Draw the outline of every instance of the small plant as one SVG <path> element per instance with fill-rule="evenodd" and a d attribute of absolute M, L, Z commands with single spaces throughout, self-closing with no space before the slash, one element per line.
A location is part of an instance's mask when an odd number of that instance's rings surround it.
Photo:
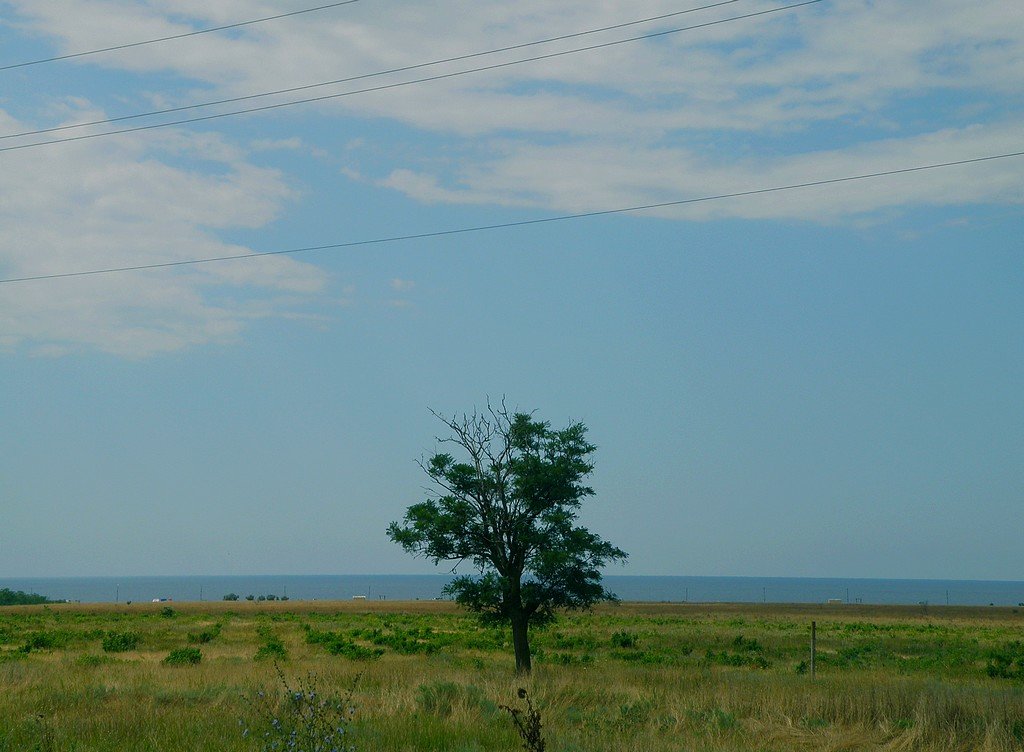
<path fill-rule="evenodd" d="M 163 661 L 164 665 L 176 666 L 195 665 L 201 662 L 202 656 L 200 649 L 191 647 L 173 649 Z"/>
<path fill-rule="evenodd" d="M 173 608 L 169 606 L 165 606 L 160 610 L 160 615 L 165 618 L 173 618 L 176 616 L 176 612 Z"/>
<path fill-rule="evenodd" d="M 205 644 L 210 642 L 214 639 L 219 636 L 222 628 L 222 624 L 218 623 L 211 628 L 197 633 L 189 632 L 186 637 L 190 643 L 197 644 Z"/>
<path fill-rule="evenodd" d="M 135 650 L 139 641 L 139 634 L 132 632 L 116 632 L 112 631 L 103 636 L 101 645 L 104 652 L 123 652 Z"/>
<path fill-rule="evenodd" d="M 274 665 L 284 696 L 277 693 L 257 693 L 257 712 L 259 717 L 254 728 L 242 720 L 243 737 L 252 739 L 263 752 L 287 750 L 318 752 L 353 752 L 356 747 L 350 741 L 352 720 L 356 711 L 351 700 L 361 674 L 355 676 L 346 694 L 341 699 L 326 693 L 320 687 L 316 675 L 310 672 L 304 680 L 298 680 L 293 687 L 275 661 Z"/>
<path fill-rule="evenodd" d="M 637 634 L 625 631 L 617 631 L 611 637 L 611 642 L 613 647 L 622 648 L 636 648 L 639 644 Z"/>
<path fill-rule="evenodd" d="M 526 689 L 519 688 L 517 694 L 520 699 L 526 701 L 526 710 L 503 705 L 498 706 L 509 713 L 526 752 L 545 752 L 546 743 L 542 735 L 542 724 L 540 714 L 533 706 Z"/>

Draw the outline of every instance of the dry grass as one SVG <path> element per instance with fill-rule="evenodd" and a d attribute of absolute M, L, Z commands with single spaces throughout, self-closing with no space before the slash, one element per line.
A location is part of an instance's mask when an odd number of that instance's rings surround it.
<path fill-rule="evenodd" d="M 1024 615 L 1008 609 L 667 604 L 622 604 L 564 618 L 559 625 L 533 636 L 540 658 L 526 687 L 542 711 L 549 750 L 600 752 L 703 750 L 896 750 L 1019 752 L 1024 746 L 1024 685 L 985 674 L 985 651 L 1021 637 Z M 0 610 L 0 750 L 258 750 L 240 734 L 239 719 L 252 719 L 252 701 L 258 691 L 277 691 L 272 663 L 253 659 L 268 635 L 280 640 L 287 651 L 286 674 L 298 678 L 314 671 L 321 685 L 342 693 L 360 673 L 356 694 L 358 750 L 515 750 L 519 743 L 499 703 L 512 703 L 518 686 L 505 634 L 479 628 L 452 603 L 425 601 L 294 602 L 15 606 Z M 305 627 L 342 634 L 362 646 L 384 649 L 379 660 L 350 660 L 307 641 Z M 222 629 L 208 642 L 196 643 L 204 657 L 198 666 L 170 667 L 160 663 L 169 651 L 220 624 Z M 821 654 L 817 680 L 798 672 L 812 619 L 818 623 Z M 106 654 L 100 648 L 100 634 L 109 631 L 137 631 L 141 640 L 136 651 Z M 56 644 L 25 653 L 20 649 L 32 635 L 48 634 Z M 621 649 L 612 643 L 613 634 L 630 634 L 636 645 Z M 167 604 L 177 612 L 172 619 L 160 615 Z"/>

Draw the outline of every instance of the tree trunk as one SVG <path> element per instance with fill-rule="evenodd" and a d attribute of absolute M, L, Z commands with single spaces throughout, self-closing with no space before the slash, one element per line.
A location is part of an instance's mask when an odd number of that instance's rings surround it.
<path fill-rule="evenodd" d="M 528 638 L 528 618 L 525 614 L 516 613 L 511 618 L 512 633 L 516 664 L 516 673 L 522 675 L 529 674 L 532 668 L 530 648 Z"/>

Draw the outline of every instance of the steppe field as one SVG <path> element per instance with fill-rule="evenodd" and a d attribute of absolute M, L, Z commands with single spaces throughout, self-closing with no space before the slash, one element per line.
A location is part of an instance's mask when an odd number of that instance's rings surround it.
<path fill-rule="evenodd" d="M 1024 749 L 1024 608 L 1001 608 L 655 604 L 605 605 L 589 613 L 563 615 L 555 626 L 532 632 L 536 668 L 528 679 L 516 678 L 508 633 L 481 626 L 454 604 L 442 602 L 241 602 L 0 607 L 0 751 L 65 750 L 146 751 L 296 749 L 307 730 L 361 751 L 408 750 L 467 752 L 524 748 L 506 706 L 526 709 L 516 690 L 523 686 L 540 715 L 546 752 L 678 752 L 693 750 L 987 750 L 999 752 Z M 816 676 L 810 676 L 811 620 L 817 624 Z"/>

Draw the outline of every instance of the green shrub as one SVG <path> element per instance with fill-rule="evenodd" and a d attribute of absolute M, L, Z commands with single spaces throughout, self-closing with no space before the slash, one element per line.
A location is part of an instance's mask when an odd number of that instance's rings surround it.
<path fill-rule="evenodd" d="M 735 667 L 746 667 L 762 669 L 767 669 L 771 667 L 771 662 L 767 660 L 764 656 L 754 653 L 746 652 L 729 652 L 725 651 L 719 652 L 708 650 L 705 655 L 706 662 Z"/>
<path fill-rule="evenodd" d="M 173 618 L 176 616 L 176 612 L 173 608 L 169 606 L 165 606 L 160 610 L 160 615 L 165 618 Z"/>
<path fill-rule="evenodd" d="M 101 643 L 102 649 L 106 652 L 123 652 L 135 650 L 139 641 L 139 634 L 132 632 L 117 632 L 111 631 L 104 636 Z"/>
<path fill-rule="evenodd" d="M 192 647 L 173 649 L 163 661 L 164 664 L 173 666 L 194 665 L 200 663 L 202 656 L 200 649 Z"/>
<path fill-rule="evenodd" d="M 26 641 L 21 648 L 22 652 L 28 653 L 34 650 L 50 650 L 63 648 L 74 638 L 80 636 L 80 633 L 76 633 L 61 629 L 55 630 L 42 630 L 31 633 L 26 637 Z"/>
<path fill-rule="evenodd" d="M 314 644 L 321 645 L 330 655 L 339 655 L 354 660 L 370 660 L 378 658 L 385 652 L 379 648 L 369 648 L 359 645 L 348 637 L 338 632 L 315 630 L 305 625 L 307 644 Z"/>
<path fill-rule="evenodd" d="M 222 600 L 227 601 L 235 601 L 239 600 L 239 596 L 234 593 L 230 593 L 223 596 Z"/>
<path fill-rule="evenodd" d="M 222 625 L 218 623 L 211 628 L 197 633 L 188 632 L 187 637 L 188 641 L 193 644 L 205 644 L 210 642 L 220 634 L 222 627 Z"/>
<path fill-rule="evenodd" d="M 1024 680 L 1024 641 L 1014 641 L 992 649 L 987 654 L 988 661 L 986 667 L 986 672 L 989 677 Z"/>
<path fill-rule="evenodd" d="M 638 636 L 634 633 L 623 631 L 617 631 L 611 637 L 611 643 L 613 647 L 622 648 L 635 648 L 639 645 Z"/>
<path fill-rule="evenodd" d="M 287 660 L 287 650 L 280 638 L 272 635 L 265 638 L 265 642 L 257 651 L 254 657 L 256 661 L 269 659 L 278 660 Z"/>

